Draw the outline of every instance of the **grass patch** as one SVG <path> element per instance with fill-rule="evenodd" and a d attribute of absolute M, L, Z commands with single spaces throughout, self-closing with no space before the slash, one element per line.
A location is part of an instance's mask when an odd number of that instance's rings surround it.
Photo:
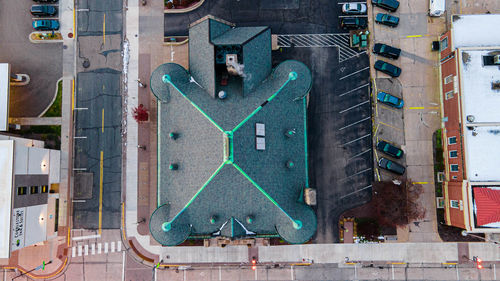
<path fill-rule="evenodd" d="M 62 102 L 62 80 L 58 82 L 56 99 L 55 100 L 53 104 L 51 106 L 43 116 L 44 117 L 60 117 L 62 116 L 61 112 Z"/>

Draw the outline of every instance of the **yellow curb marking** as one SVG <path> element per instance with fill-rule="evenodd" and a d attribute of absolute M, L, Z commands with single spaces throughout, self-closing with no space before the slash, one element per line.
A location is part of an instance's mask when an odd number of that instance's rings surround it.
<path fill-rule="evenodd" d="M 424 107 L 411 107 L 408 109 L 424 109 Z"/>
<path fill-rule="evenodd" d="M 425 108 L 430 109 L 439 109 L 439 107 L 411 107 L 408 109 L 427 109 Z"/>
<path fill-rule="evenodd" d="M 393 262 L 390 264 L 396 265 L 394 264 L 398 264 L 403 265 L 407 263 L 403 262 Z"/>
<path fill-rule="evenodd" d="M 105 46 L 105 25 L 106 15 L 104 12 L 103 17 L 103 42 Z"/>
<path fill-rule="evenodd" d="M 101 235 L 102 227 L 102 213 L 103 187 L 103 151 L 101 151 L 100 154 L 100 183 L 99 204 L 99 228 L 98 232 L 100 236 Z"/>
<path fill-rule="evenodd" d="M 73 78 L 72 83 L 72 111 L 74 111 L 75 105 L 75 85 L 74 81 L 75 82 Z"/>
<path fill-rule="evenodd" d="M 422 35 L 410 35 L 405 37 L 409 38 L 418 38 L 424 36 Z"/>
<path fill-rule="evenodd" d="M 413 182 L 413 184 L 428 184 L 428 182 Z"/>

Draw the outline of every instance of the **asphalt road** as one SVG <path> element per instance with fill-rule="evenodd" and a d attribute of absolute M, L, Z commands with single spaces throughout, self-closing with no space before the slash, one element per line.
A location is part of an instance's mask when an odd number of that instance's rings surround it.
<path fill-rule="evenodd" d="M 312 33 L 335 33 L 344 32 L 339 29 L 337 18 L 341 11 L 336 1 L 326 0 L 207 0 L 200 7 L 189 13 L 175 14 L 165 14 L 164 26 L 165 36 L 174 36 L 187 35 L 189 24 L 209 14 L 236 24 L 239 26 L 270 26 L 273 34 Z"/>
<path fill-rule="evenodd" d="M 78 187 L 85 189 L 92 188 L 91 197 L 73 203 L 73 228 L 99 229 L 99 217 L 102 221 L 101 229 L 120 228 L 121 206 L 121 163 L 122 153 L 121 123 L 122 117 L 121 78 L 121 59 L 120 52 L 122 44 L 122 0 L 101 1 L 97 0 L 88 1 L 82 0 L 78 4 L 78 45 L 79 57 L 77 63 L 78 70 L 77 79 L 75 122 L 75 152 L 74 167 L 77 173 L 91 173 L 93 177 L 88 186 Z M 82 68 L 84 60 L 88 60 L 90 67 Z"/>
<path fill-rule="evenodd" d="M 44 44 L 33 44 L 28 39 L 29 34 L 33 31 L 32 25 L 32 16 L 30 13 L 30 8 L 34 1 L 2 1 L 0 8 L 0 47 L 0 62 L 5 63 L 10 63 L 11 67 L 11 74 L 28 74 L 30 77 L 30 83 L 25 86 L 10 87 L 10 117 L 36 117 L 41 113 L 49 106 L 56 94 L 57 81 L 62 75 L 62 43 Z"/>

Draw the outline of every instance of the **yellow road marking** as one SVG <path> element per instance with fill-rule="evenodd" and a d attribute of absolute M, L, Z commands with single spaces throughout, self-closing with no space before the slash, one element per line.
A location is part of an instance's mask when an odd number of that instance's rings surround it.
<path fill-rule="evenodd" d="M 374 136 L 377 136 L 377 140 L 378 140 L 378 136 L 377 135 L 378 129 L 380 124 L 377 124 L 377 125 L 374 132 Z"/>
<path fill-rule="evenodd" d="M 439 109 L 439 107 L 411 107 L 408 109 Z"/>
<path fill-rule="evenodd" d="M 101 235 L 102 225 L 102 209 L 103 191 L 103 151 L 101 151 L 100 154 L 100 181 L 99 186 L 100 184 L 99 199 L 99 227 L 98 231 L 99 235 Z"/>
<path fill-rule="evenodd" d="M 424 36 L 422 35 L 410 35 L 405 37 L 409 38 L 418 38 Z"/>
<path fill-rule="evenodd" d="M 428 182 L 413 182 L 413 184 L 428 184 Z"/>
<path fill-rule="evenodd" d="M 102 133 L 104 133 L 104 107 L 102 110 Z"/>
<path fill-rule="evenodd" d="M 74 37 L 72 38 L 76 38 L 76 32 L 77 34 L 76 27 L 76 10 L 74 6 L 73 8 L 73 29 Z"/>
<path fill-rule="evenodd" d="M 67 243 L 68 248 L 70 245 L 70 227 L 68 224 L 68 228 Z"/>
<path fill-rule="evenodd" d="M 394 109 L 387 106 L 381 104 L 380 107 L 382 107 L 384 109 L 389 110 L 393 112 L 396 112 L 397 114 L 398 111 Z"/>
<path fill-rule="evenodd" d="M 390 263 L 394 265 L 395 264 L 403 264 L 403 265 L 407 263 L 404 262 L 394 262 Z"/>
<path fill-rule="evenodd" d="M 105 27 L 106 15 L 104 12 L 103 18 L 104 16 L 103 21 L 103 42 L 105 45 Z"/>
<path fill-rule="evenodd" d="M 457 263 L 456 263 L 450 262 L 452 263 L 441 263 L 444 265 L 457 265 Z"/>
<path fill-rule="evenodd" d="M 383 122 L 378 122 L 381 124 L 392 128 L 400 131 L 404 131 L 402 129 L 398 128 Z"/>
<path fill-rule="evenodd" d="M 74 78 L 72 81 L 72 111 L 74 111 L 75 105 L 75 87 Z"/>
<path fill-rule="evenodd" d="M 424 109 L 424 107 L 411 107 L 408 109 Z"/>
<path fill-rule="evenodd" d="M 348 262 L 344 264 L 351 265 L 356 265 L 356 263 L 352 262 Z"/>

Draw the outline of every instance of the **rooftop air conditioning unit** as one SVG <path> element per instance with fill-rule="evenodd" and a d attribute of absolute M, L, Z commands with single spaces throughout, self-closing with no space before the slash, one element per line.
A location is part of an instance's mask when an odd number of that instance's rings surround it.
<path fill-rule="evenodd" d="M 474 122 L 475 118 L 474 115 L 467 115 L 466 120 L 469 122 Z"/>

